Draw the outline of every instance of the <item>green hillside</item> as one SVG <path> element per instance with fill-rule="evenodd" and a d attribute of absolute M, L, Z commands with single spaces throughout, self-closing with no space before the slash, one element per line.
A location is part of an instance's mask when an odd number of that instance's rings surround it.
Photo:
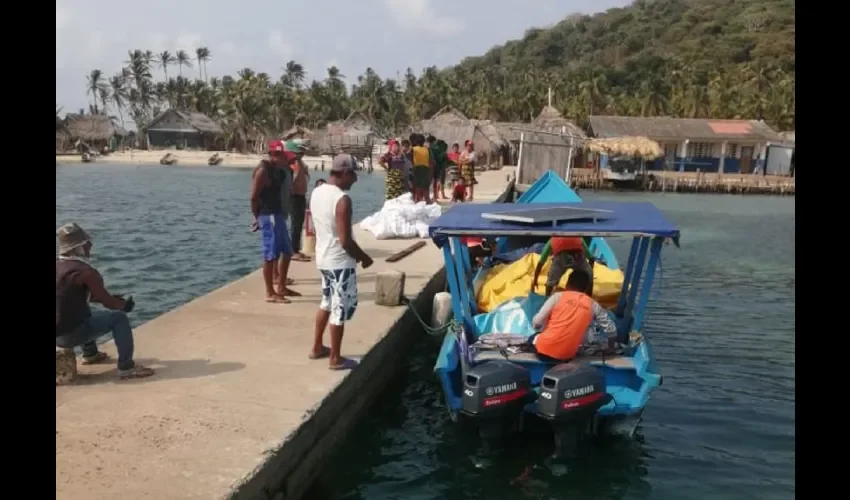
<path fill-rule="evenodd" d="M 631 5 L 591 16 L 572 15 L 550 28 L 528 30 L 524 38 L 495 47 L 482 56 L 468 58 L 451 71 L 516 75 L 536 82 L 512 85 L 529 87 L 537 110 L 545 96 L 540 80 L 549 80 L 557 92 L 559 107 L 582 122 L 587 114 L 668 115 L 690 117 L 763 118 L 782 130 L 794 127 L 795 44 L 795 5 L 793 0 L 640 0 Z M 518 90 L 515 94 L 520 99 L 525 93 Z"/>

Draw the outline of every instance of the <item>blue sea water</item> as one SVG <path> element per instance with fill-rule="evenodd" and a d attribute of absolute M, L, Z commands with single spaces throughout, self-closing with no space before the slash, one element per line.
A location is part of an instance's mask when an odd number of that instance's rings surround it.
<path fill-rule="evenodd" d="M 653 394 L 636 440 L 599 442 L 580 463 L 550 461 L 548 440 L 533 440 L 505 454 L 483 460 L 474 442 L 448 421 L 439 387 L 431 371 L 438 347 L 432 338 L 421 339 L 406 371 L 340 448 L 314 495 L 344 499 L 722 499 L 793 499 L 795 487 L 795 207 L 793 198 L 668 194 L 583 194 L 587 199 L 639 199 L 655 202 L 682 230 L 682 248 L 665 248 L 660 294 L 653 299 L 646 327 L 664 376 L 664 385 Z M 260 263 L 258 235 L 249 231 L 248 194 L 251 170 L 224 168 L 142 167 L 99 164 L 56 168 L 56 225 L 73 220 L 88 230 L 95 240 L 93 261 L 114 293 L 134 294 L 137 302 L 134 325 L 145 321 L 253 271 Z M 379 208 L 383 200 L 383 177 L 363 174 L 352 191 L 357 220 Z M 628 251 L 627 242 L 614 240 L 612 244 L 623 261 Z"/>

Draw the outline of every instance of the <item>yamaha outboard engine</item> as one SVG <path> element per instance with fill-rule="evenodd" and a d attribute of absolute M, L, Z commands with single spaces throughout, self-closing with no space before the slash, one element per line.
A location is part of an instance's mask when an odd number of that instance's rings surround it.
<path fill-rule="evenodd" d="M 495 360 L 482 363 L 471 368 L 465 373 L 461 413 L 477 424 L 482 439 L 489 445 L 499 441 L 507 434 L 518 429 L 525 405 L 531 401 L 532 393 L 529 373 L 525 368 L 507 361 Z"/>
<path fill-rule="evenodd" d="M 578 445 L 591 428 L 597 410 L 609 402 L 611 397 L 607 394 L 605 380 L 601 371 L 589 365 L 575 362 L 570 362 L 555 366 L 543 375 L 540 386 L 540 397 L 538 401 L 538 415 L 551 423 L 555 435 L 556 445 L 555 456 L 573 456 Z"/>

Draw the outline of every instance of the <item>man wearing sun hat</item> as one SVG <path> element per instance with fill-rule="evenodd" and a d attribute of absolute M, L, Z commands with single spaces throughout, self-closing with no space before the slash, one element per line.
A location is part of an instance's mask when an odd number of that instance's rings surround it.
<path fill-rule="evenodd" d="M 291 226 L 291 238 L 294 254 L 291 260 L 307 262 L 311 259 L 301 252 L 301 237 L 306 215 L 307 203 L 307 191 L 310 174 L 302 159 L 307 150 L 307 145 L 303 139 L 292 139 L 286 141 L 284 145 L 293 176 L 291 190 L 291 204 L 290 208 Z"/>
<path fill-rule="evenodd" d="M 255 219 L 252 230 L 259 230 L 262 238 L 263 268 L 266 296 L 265 301 L 271 303 L 290 303 L 286 296 L 301 296 L 287 287 L 287 277 L 293 250 L 286 222 L 289 205 L 289 190 L 291 183 L 291 174 L 285 152 L 284 143 L 277 139 L 269 142 L 267 158 L 263 159 L 253 173 L 251 197 L 251 209 Z M 273 284 L 277 279 L 277 290 Z"/>
<path fill-rule="evenodd" d="M 82 347 L 83 364 L 104 363 L 110 359 L 107 354 L 98 350 L 96 339 L 111 333 L 118 352 L 118 376 L 122 379 L 141 378 L 153 375 L 154 371 L 135 363 L 133 359 L 134 347 L 133 334 L 127 314 L 134 309 L 133 297 L 127 299 L 109 293 L 105 288 L 102 276 L 89 262 L 92 243 L 88 234 L 78 224 L 70 223 L 62 226 L 57 230 L 58 256 L 56 263 L 56 345 L 63 348 Z M 111 311 L 91 311 L 89 302 L 98 302 Z"/>

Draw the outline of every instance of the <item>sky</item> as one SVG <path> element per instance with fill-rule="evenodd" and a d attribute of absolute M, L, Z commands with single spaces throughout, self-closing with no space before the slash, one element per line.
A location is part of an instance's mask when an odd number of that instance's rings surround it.
<path fill-rule="evenodd" d="M 444 67 L 455 64 L 465 57 L 482 54 L 495 45 L 521 37 L 528 28 L 550 26 L 574 12 L 592 13 L 627 4 L 628 0 L 314 0 L 303 2 L 292 0 L 151 0 L 125 4 L 104 0 L 56 0 L 56 104 L 69 111 L 87 107 L 86 77 L 92 69 L 101 69 L 107 77 L 117 73 L 132 49 L 175 52 L 181 48 L 192 54 L 198 46 L 208 47 L 212 54 L 206 70 L 210 76 L 234 75 L 241 68 L 249 67 L 277 78 L 288 60 L 294 59 L 306 68 L 308 80 L 324 78 L 327 66 L 337 66 L 350 84 L 370 66 L 383 77 L 393 77 L 411 67 L 418 74 L 422 68 L 433 65 Z M 196 66 L 183 72 L 198 75 Z M 176 74 L 178 68 L 170 68 L 169 76 Z M 161 70 L 153 72 L 155 77 L 162 78 Z"/>

